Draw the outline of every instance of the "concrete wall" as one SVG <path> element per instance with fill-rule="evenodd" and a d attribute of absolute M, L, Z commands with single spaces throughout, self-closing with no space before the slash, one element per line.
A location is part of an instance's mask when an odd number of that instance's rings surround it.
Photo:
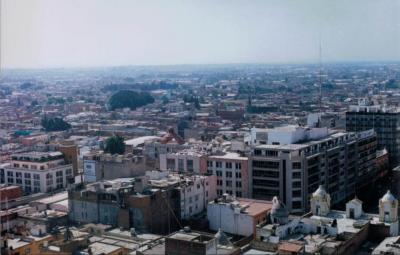
<path fill-rule="evenodd" d="M 207 209 L 207 217 L 209 221 L 209 226 L 211 230 L 218 231 L 219 227 L 223 231 L 227 233 L 245 236 L 253 235 L 253 228 L 254 224 L 253 217 L 249 215 L 245 214 L 239 214 L 235 213 L 233 209 L 229 205 L 225 204 L 219 204 L 209 203 Z"/>

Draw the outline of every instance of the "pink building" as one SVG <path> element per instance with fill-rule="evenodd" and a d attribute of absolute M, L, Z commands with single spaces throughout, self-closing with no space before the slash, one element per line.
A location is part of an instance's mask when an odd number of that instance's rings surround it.
<path fill-rule="evenodd" d="M 185 149 L 178 152 L 173 153 L 161 154 L 159 155 L 160 161 L 160 170 L 166 170 L 184 173 L 191 173 L 202 174 L 207 172 L 207 156 L 205 152 L 199 151 L 195 149 Z"/>
<path fill-rule="evenodd" d="M 242 197 L 247 198 L 250 196 L 249 187 L 249 169 L 248 158 L 241 156 L 237 153 L 230 152 L 223 155 L 218 155 L 208 156 L 207 165 L 207 173 L 213 174 L 217 176 L 217 195 L 220 196 L 225 193 L 238 197 Z"/>

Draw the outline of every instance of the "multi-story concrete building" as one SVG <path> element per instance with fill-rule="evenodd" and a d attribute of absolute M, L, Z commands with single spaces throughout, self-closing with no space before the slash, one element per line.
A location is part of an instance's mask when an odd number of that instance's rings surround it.
<path fill-rule="evenodd" d="M 165 234 L 175 230 L 179 227 L 179 220 L 188 219 L 193 216 L 204 211 L 208 202 L 216 198 L 216 176 L 193 176 L 187 177 L 177 174 L 169 174 L 168 172 L 148 171 L 145 176 L 134 178 L 124 178 L 87 184 L 86 187 L 83 185 L 77 185 L 69 191 L 69 199 L 70 219 L 75 222 L 92 223 L 99 223 L 123 227 L 127 229 L 134 228 L 139 232 L 144 233 L 152 233 Z"/>
<path fill-rule="evenodd" d="M 178 174 L 170 174 L 165 171 L 153 171 L 145 173 L 149 178 L 149 182 L 152 187 L 159 188 L 164 188 L 175 183 L 180 184 L 175 189 L 177 190 L 180 200 L 180 219 L 187 220 L 195 215 L 203 212 L 206 210 L 208 202 L 212 201 L 217 197 L 216 188 L 217 179 L 215 175 L 196 175 L 186 176 Z"/>
<path fill-rule="evenodd" d="M 376 140 L 374 131 L 367 131 L 360 134 L 343 132 L 337 132 L 323 128 L 309 128 L 294 126 L 289 126 L 281 128 L 277 128 L 272 134 L 268 134 L 267 144 L 255 146 L 253 149 L 251 162 L 252 166 L 252 194 L 254 198 L 271 200 L 275 196 L 279 197 L 287 206 L 290 211 L 301 213 L 308 209 L 308 196 L 322 184 L 326 186 L 332 197 L 332 203 L 336 204 L 353 195 L 360 183 L 367 184 L 374 180 L 371 176 L 377 175 L 375 163 L 376 157 Z M 370 180 L 362 177 L 367 175 Z"/>
<path fill-rule="evenodd" d="M 378 149 L 387 149 L 389 154 L 389 161 L 391 166 L 394 167 L 398 165 L 400 158 L 400 108 L 394 107 L 389 107 L 382 105 L 373 105 L 365 99 L 359 100 L 359 105 L 350 106 L 350 109 L 346 113 L 346 131 L 362 131 L 372 129 L 374 129 L 377 134 Z"/>
<path fill-rule="evenodd" d="M 118 225 L 119 216 L 126 203 L 127 198 L 130 194 L 134 194 L 134 188 L 135 180 L 126 178 L 127 179 L 118 179 L 110 181 L 103 181 L 89 184 L 85 186 L 82 183 L 73 185 L 72 189 L 69 190 L 68 198 L 69 206 L 69 219 L 75 222 L 88 223 L 100 223 L 114 226 Z"/>
<path fill-rule="evenodd" d="M 29 152 L 27 153 L 15 154 L 11 156 L 11 160 L 10 165 L 4 168 L 5 183 L 9 185 L 16 185 L 21 187 L 26 194 L 42 192 L 43 193 L 66 188 L 68 183 L 73 182 L 73 175 L 72 164 L 68 164 L 65 162 L 64 155 L 60 152 Z"/>
<path fill-rule="evenodd" d="M 178 152 L 169 153 L 165 154 L 160 154 L 159 159 L 160 157 L 160 170 L 167 170 L 174 171 L 182 173 L 186 172 L 189 173 L 205 173 L 207 168 L 207 156 L 205 151 L 197 150 L 192 148 L 190 149 L 185 149 Z"/>
<path fill-rule="evenodd" d="M 239 197 L 250 197 L 249 172 L 249 164 L 248 157 L 242 156 L 237 153 L 229 152 L 220 155 L 216 155 L 208 156 L 207 165 L 207 172 L 217 176 L 217 195 L 221 196 L 225 193 Z"/>
<path fill-rule="evenodd" d="M 151 170 L 150 166 L 147 166 L 145 158 L 142 156 L 136 156 L 131 154 L 123 155 L 112 155 L 107 153 L 99 152 L 89 153 L 83 157 L 83 176 L 85 182 L 94 182 L 102 180 L 109 180 L 119 178 L 126 178 L 139 176 L 144 174 L 146 170 Z"/>

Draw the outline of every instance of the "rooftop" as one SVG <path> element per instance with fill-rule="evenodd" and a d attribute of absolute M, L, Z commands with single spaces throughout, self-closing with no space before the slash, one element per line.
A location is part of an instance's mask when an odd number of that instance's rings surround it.
<path fill-rule="evenodd" d="M 228 152 L 223 155 L 213 155 L 208 157 L 211 159 L 223 159 L 240 160 L 248 160 L 248 158 L 247 157 L 243 157 L 238 153 L 232 152 Z"/>
<path fill-rule="evenodd" d="M 214 201 L 211 201 L 209 204 L 227 205 L 235 207 L 240 208 L 242 214 L 248 214 L 246 215 L 256 216 L 262 213 L 264 213 L 271 210 L 272 208 L 272 202 L 270 201 L 259 200 L 243 198 L 234 198 L 226 194 L 225 193 L 226 198 L 222 198 Z"/>
<path fill-rule="evenodd" d="M 63 154 L 60 152 L 43 152 L 31 151 L 33 152 L 29 152 L 14 154 L 11 156 L 12 160 L 24 161 L 43 162 L 49 161 L 51 160 L 55 160 L 63 158 Z"/>

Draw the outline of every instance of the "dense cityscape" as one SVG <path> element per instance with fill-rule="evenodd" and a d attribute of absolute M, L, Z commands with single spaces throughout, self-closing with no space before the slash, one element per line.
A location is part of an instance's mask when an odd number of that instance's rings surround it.
<path fill-rule="evenodd" d="M 0 255 L 400 255 L 400 0 L 390 0 L 137 0 L 0 0 Z"/>
<path fill-rule="evenodd" d="M 352 63 L 273 65 L 206 65 L 30 70 L 6 70 L 1 77 L 0 96 L 1 158 L 0 179 L 2 254 L 288 254 L 399 254 L 398 187 L 398 162 L 400 150 L 400 63 Z"/>

